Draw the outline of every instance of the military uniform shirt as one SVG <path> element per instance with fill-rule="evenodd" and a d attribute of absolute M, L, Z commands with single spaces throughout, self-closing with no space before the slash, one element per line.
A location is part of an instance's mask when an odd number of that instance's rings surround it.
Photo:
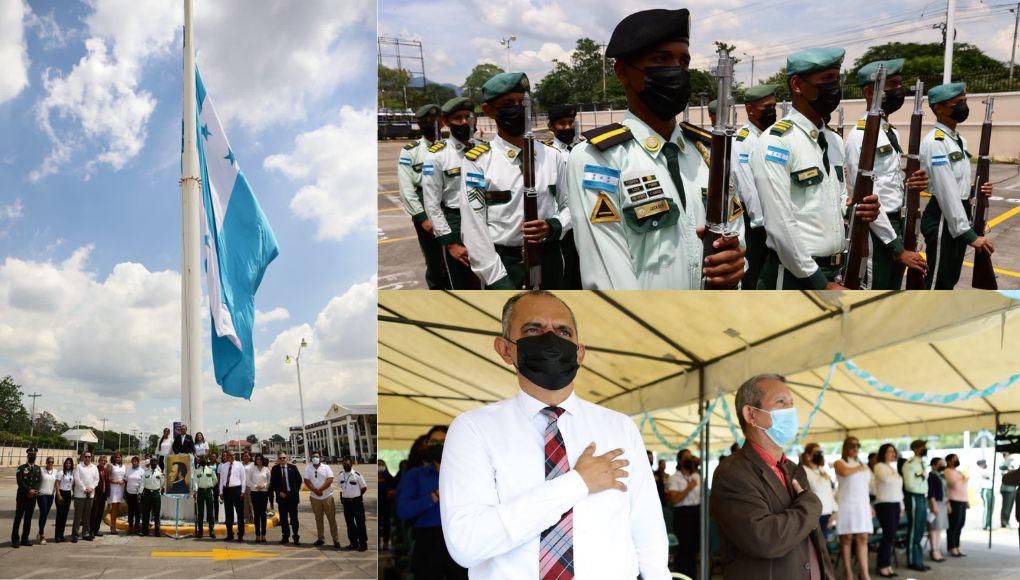
<path fill-rule="evenodd" d="M 844 252 L 846 244 L 844 221 L 847 197 L 843 171 L 843 142 L 837 134 L 826 127 L 817 127 L 794 107 L 783 119 L 760 137 L 751 164 L 764 213 L 768 247 L 776 251 L 783 266 L 799 278 L 811 278 L 816 289 L 824 288 L 826 280 L 813 258 L 826 258 Z M 817 141 L 819 131 L 826 137 L 830 171 L 825 171 L 822 148 Z"/>
<path fill-rule="evenodd" d="M 215 487 L 217 482 L 216 471 L 213 467 L 208 465 L 204 466 L 196 466 L 192 480 L 193 481 L 194 489 L 211 489 Z"/>
<path fill-rule="evenodd" d="M 570 153 L 565 180 L 580 261 L 582 284 L 585 289 L 664 289 L 683 290 L 700 288 L 702 267 L 702 242 L 695 230 L 706 223 L 702 192 L 707 189 L 708 167 L 702 155 L 677 124 L 668 141 L 628 111 L 621 122 L 634 137 L 603 150 L 592 144 L 591 131 L 587 141 L 577 144 Z M 682 204 L 677 188 L 672 181 L 663 147 L 667 142 L 679 145 L 678 164 L 686 202 Z"/>
<path fill-rule="evenodd" d="M 522 229 L 524 212 L 521 149 L 497 136 L 491 143 L 476 145 L 477 158 L 471 151 L 463 158 L 460 203 L 463 242 L 467 248 L 472 270 L 490 287 L 508 274 L 495 249 L 495 245 L 522 247 L 524 243 Z M 557 182 L 563 170 L 564 161 L 558 150 L 536 141 L 535 154 L 535 186 L 538 193 L 538 219 L 551 221 L 553 230 L 550 236 L 559 239 L 572 222 L 563 189 L 557 187 Z"/>
<path fill-rule="evenodd" d="M 758 193 L 751 167 L 751 159 L 762 132 L 752 123 L 747 123 L 742 126 L 732 144 L 731 169 L 731 179 L 744 209 L 747 213 L 752 227 L 757 228 L 764 226 L 764 218 Z"/>
<path fill-rule="evenodd" d="M 890 221 L 888 214 L 899 212 L 903 209 L 905 196 L 904 189 L 904 179 L 905 173 L 902 167 L 900 154 L 888 139 L 887 131 L 892 131 L 898 143 L 902 143 L 897 129 L 882 119 L 877 142 L 877 149 L 873 168 L 874 194 L 878 195 L 881 208 L 877 219 L 870 223 L 870 229 L 882 242 L 897 254 L 903 251 L 903 246 Z M 846 137 L 845 151 L 847 186 L 848 192 L 852 192 L 855 186 L 862 146 L 867 114 L 858 121 L 857 128 Z"/>
<path fill-rule="evenodd" d="M 965 139 L 942 123 L 937 123 L 921 142 L 920 149 L 921 168 L 928 172 L 931 193 L 936 197 L 944 220 L 953 238 L 963 237 L 968 245 L 978 238 L 972 227 L 964 207 L 968 202 L 971 192 L 971 168 Z"/>
<path fill-rule="evenodd" d="M 357 498 L 362 496 L 361 488 L 367 488 L 364 478 L 358 471 L 352 469 L 350 472 L 342 471 L 337 479 L 341 494 L 342 499 L 350 499 Z"/>
<path fill-rule="evenodd" d="M 423 137 L 407 145 L 402 149 L 398 158 L 398 187 L 403 209 L 413 218 L 418 221 L 423 221 L 426 217 L 421 198 L 421 183 L 423 166 L 426 153 L 433 143 Z"/>
<path fill-rule="evenodd" d="M 26 463 L 19 466 L 17 470 L 16 480 L 18 488 L 26 491 L 30 490 L 34 490 L 38 491 L 42 482 L 41 468 L 37 465 Z"/>
<path fill-rule="evenodd" d="M 160 491 L 163 486 L 163 474 L 161 469 L 158 467 L 153 470 L 149 468 L 145 468 L 145 473 L 143 477 L 144 482 L 143 485 L 143 489 L 147 491 Z"/>
<path fill-rule="evenodd" d="M 926 495 L 928 491 L 925 463 L 921 457 L 915 457 L 904 463 L 901 472 L 903 480 L 904 490 L 911 493 Z"/>
<path fill-rule="evenodd" d="M 433 226 L 433 233 L 441 245 L 460 242 L 459 232 L 453 232 L 442 209 L 458 210 L 459 206 L 459 194 L 461 178 L 461 165 L 464 154 L 474 145 L 465 145 L 455 138 L 451 137 L 428 148 L 422 168 L 421 182 L 424 208 Z"/>

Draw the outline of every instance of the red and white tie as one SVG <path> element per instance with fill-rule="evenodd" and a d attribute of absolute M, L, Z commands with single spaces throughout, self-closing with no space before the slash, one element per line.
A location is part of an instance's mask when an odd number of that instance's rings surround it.
<path fill-rule="evenodd" d="M 541 533 L 540 540 L 540 580 L 572 580 L 574 576 L 572 534 L 572 509 L 564 513 L 556 524 Z M 549 420 L 545 433 L 545 477 L 547 481 L 569 472 L 570 468 L 563 440 L 557 424 L 558 419 L 565 410 L 558 407 L 546 407 L 541 411 Z"/>

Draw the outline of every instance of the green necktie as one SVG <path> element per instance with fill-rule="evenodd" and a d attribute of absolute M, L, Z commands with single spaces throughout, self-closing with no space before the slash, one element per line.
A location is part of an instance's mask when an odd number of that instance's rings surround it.
<path fill-rule="evenodd" d="M 822 150 L 823 154 L 823 161 L 826 173 L 829 174 L 830 170 L 830 164 L 828 154 L 828 143 L 823 131 L 819 131 L 817 141 Z"/>
<path fill-rule="evenodd" d="M 686 211 L 686 200 L 685 191 L 681 177 L 679 167 L 679 147 L 676 143 L 668 142 L 662 147 L 662 152 L 665 156 L 667 160 L 667 165 L 670 176 L 678 192 L 682 206 Z"/>
<path fill-rule="evenodd" d="M 898 154 L 902 154 L 902 149 L 894 131 L 891 125 L 886 129 L 886 135 L 890 142 L 890 143 Z"/>

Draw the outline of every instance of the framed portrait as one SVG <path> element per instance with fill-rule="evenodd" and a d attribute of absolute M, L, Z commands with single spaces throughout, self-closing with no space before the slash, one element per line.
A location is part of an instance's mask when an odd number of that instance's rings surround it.
<path fill-rule="evenodd" d="M 166 469 L 165 475 L 166 489 L 166 495 L 190 496 L 191 492 L 191 478 L 193 467 L 193 457 L 189 454 L 176 454 L 167 456 L 165 465 Z"/>

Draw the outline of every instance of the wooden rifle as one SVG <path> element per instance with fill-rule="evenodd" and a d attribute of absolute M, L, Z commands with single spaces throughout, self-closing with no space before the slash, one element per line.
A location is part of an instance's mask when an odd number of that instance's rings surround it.
<path fill-rule="evenodd" d="M 908 251 L 917 252 L 920 238 L 920 188 L 910 188 L 906 184 L 914 173 L 920 169 L 920 161 L 919 152 L 921 137 L 923 112 L 922 108 L 924 89 L 924 83 L 918 78 L 914 90 L 915 97 L 909 136 L 904 184 L 905 198 L 904 248 Z M 906 277 L 906 290 L 919 290 L 924 289 L 924 275 L 917 270 L 908 267 Z"/>
<path fill-rule="evenodd" d="M 989 181 L 990 165 L 990 146 L 994 97 L 990 96 L 986 100 L 985 117 L 982 128 L 974 187 L 972 193 L 971 199 L 973 206 L 973 222 L 972 227 L 977 235 L 982 238 L 985 234 L 987 214 L 989 205 L 988 197 L 981 192 L 981 187 Z M 976 250 L 974 257 L 974 269 L 971 286 L 978 289 L 997 290 L 997 282 L 990 254 L 984 251 Z"/>
<path fill-rule="evenodd" d="M 538 220 L 538 194 L 535 183 L 536 142 L 532 124 L 532 103 L 529 95 L 525 94 L 524 100 L 525 114 L 525 123 L 524 146 L 522 150 L 523 202 L 524 215 L 522 223 L 526 223 Z M 532 290 L 541 288 L 542 263 L 542 246 L 538 244 L 532 244 L 525 240 L 522 248 L 525 271 L 523 289 Z"/>
<path fill-rule="evenodd" d="M 732 141 L 736 129 L 730 118 L 735 108 L 730 106 L 732 91 L 734 61 L 725 49 L 720 49 L 718 64 L 714 72 L 718 83 L 718 103 L 716 119 L 711 131 L 710 171 L 706 196 L 706 220 L 703 237 L 703 258 L 719 253 L 720 249 L 713 247 L 717 239 L 724 237 L 731 237 L 737 234 L 728 229 L 729 219 L 730 161 Z M 702 276 L 702 289 L 733 289 L 733 287 L 721 288 L 708 283 L 706 277 Z"/>

